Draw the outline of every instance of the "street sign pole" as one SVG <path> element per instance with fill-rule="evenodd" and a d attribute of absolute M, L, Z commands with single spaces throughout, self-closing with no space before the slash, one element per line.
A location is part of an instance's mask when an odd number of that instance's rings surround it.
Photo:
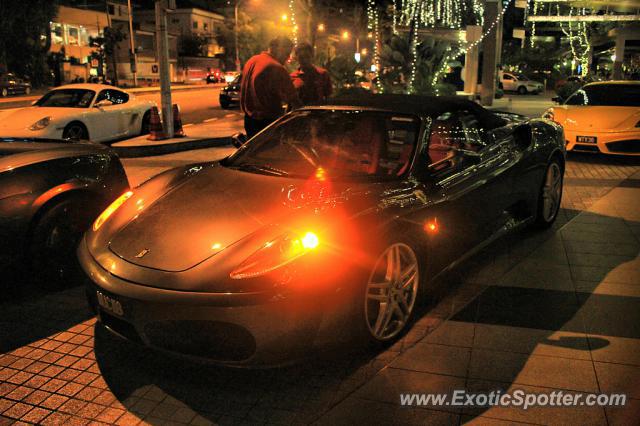
<path fill-rule="evenodd" d="M 156 0 L 155 6 L 157 59 L 159 64 L 159 68 L 161 91 L 161 100 L 162 118 L 164 131 L 167 137 L 172 138 L 174 133 L 173 124 L 172 102 L 171 97 L 169 55 L 168 48 L 167 15 L 168 0 Z"/>
<path fill-rule="evenodd" d="M 130 53 L 131 57 L 130 59 L 131 65 L 131 71 L 133 75 L 133 83 L 134 87 L 137 87 L 137 58 L 135 46 L 132 11 L 131 0 L 128 0 L 128 9 L 129 25 L 130 47 Z"/>

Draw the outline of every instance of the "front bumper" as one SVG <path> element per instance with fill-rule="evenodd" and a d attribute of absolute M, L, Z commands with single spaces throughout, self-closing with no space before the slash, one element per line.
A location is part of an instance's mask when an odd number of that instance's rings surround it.
<path fill-rule="evenodd" d="M 50 125 L 42 129 L 33 131 L 28 128 L 18 127 L 8 127 L 10 126 L 0 127 L 0 136 L 8 138 L 24 138 L 29 139 L 33 138 L 42 139 L 62 139 L 63 132 L 64 128 L 63 127 L 59 129 L 54 125 Z"/>
<path fill-rule="evenodd" d="M 228 94 L 230 93 L 221 92 L 219 96 L 220 102 L 224 102 L 229 104 L 234 103 L 239 103 L 240 99 L 239 93 L 234 93 Z"/>
<path fill-rule="evenodd" d="M 640 155 L 640 129 L 637 131 L 615 132 L 602 132 L 569 130 L 565 129 L 566 147 L 567 151 L 598 152 L 608 154 L 635 156 Z M 585 137 L 591 137 L 595 138 L 595 142 L 578 142 L 578 136 Z"/>
<path fill-rule="evenodd" d="M 274 293 L 254 294 L 205 293 L 169 290 L 140 285 L 123 280 L 104 269 L 92 258 L 83 239 L 78 250 L 79 261 L 89 278 L 86 288 L 89 304 L 96 313 L 100 322 L 111 331 L 127 339 L 160 350 L 228 365 L 243 366 L 267 366 L 283 364 L 303 357 L 320 343 L 325 342 L 334 331 L 337 324 L 345 324 L 340 318 L 348 312 L 346 305 L 338 308 L 334 315 L 326 314 L 337 309 L 332 303 L 335 299 L 330 292 L 322 295 L 298 293 L 286 295 Z"/>

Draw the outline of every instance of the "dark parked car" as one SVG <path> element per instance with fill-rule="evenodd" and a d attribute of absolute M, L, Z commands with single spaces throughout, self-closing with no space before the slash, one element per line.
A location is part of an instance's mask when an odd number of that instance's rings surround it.
<path fill-rule="evenodd" d="M 219 96 L 219 100 L 220 104 L 223 109 L 227 109 L 234 105 L 238 105 L 240 100 L 240 94 L 241 74 L 236 76 L 233 81 L 226 85 L 221 91 Z"/>
<path fill-rule="evenodd" d="M 224 79 L 224 77 L 221 71 L 217 69 L 213 70 L 211 70 L 207 75 L 205 79 L 207 83 L 207 84 L 218 83 L 222 82 Z"/>
<path fill-rule="evenodd" d="M 0 95 L 3 97 L 13 94 L 27 94 L 27 95 L 31 93 L 31 84 L 23 79 L 19 78 L 12 73 L 4 73 L 0 75 Z"/>
<path fill-rule="evenodd" d="M 329 105 L 299 109 L 283 117 L 220 162 L 196 164 L 163 173 L 122 198 L 96 221 L 79 246 L 80 263 L 89 277 L 87 295 L 102 324 L 115 333 L 154 348 L 239 365 L 270 365 L 304 355 L 308 350 L 338 338 L 348 330 L 356 341 L 384 344 L 400 337 L 411 325 L 417 303 L 427 299 L 434 277 L 502 235 L 531 223 L 544 228 L 553 224 L 560 206 L 565 160 L 563 129 L 551 121 L 493 113 L 472 102 L 456 98 L 395 95 L 372 95 L 333 100 Z"/>
<path fill-rule="evenodd" d="M 128 189 L 129 185 L 121 163 L 112 151 L 102 146 L 88 143 L 75 143 L 50 140 L 32 140 L 0 139 L 0 269 L 26 264 L 36 280 L 54 285 L 65 283 L 74 272 L 78 272 L 75 251 L 80 237 L 99 213 L 115 199 Z"/>

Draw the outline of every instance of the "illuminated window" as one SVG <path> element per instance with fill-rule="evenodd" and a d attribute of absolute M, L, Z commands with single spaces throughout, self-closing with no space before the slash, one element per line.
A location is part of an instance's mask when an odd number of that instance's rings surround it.
<path fill-rule="evenodd" d="M 71 45 L 79 45 L 80 43 L 79 38 L 80 40 L 79 28 L 71 26 L 68 26 L 68 44 Z"/>
<path fill-rule="evenodd" d="M 52 44 L 57 44 L 61 45 L 64 44 L 64 30 L 62 24 L 58 23 L 52 23 L 51 26 L 51 36 Z"/>

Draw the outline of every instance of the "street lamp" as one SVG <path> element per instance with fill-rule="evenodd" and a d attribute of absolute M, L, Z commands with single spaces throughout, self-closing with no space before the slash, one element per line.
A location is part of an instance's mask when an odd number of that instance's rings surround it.
<path fill-rule="evenodd" d="M 285 22 L 289 19 L 288 18 L 287 14 L 282 14 L 281 19 L 281 20 Z"/>
<path fill-rule="evenodd" d="M 317 28 L 319 32 L 324 32 L 325 30 L 325 25 L 322 23 L 320 23 Z"/>
<path fill-rule="evenodd" d="M 344 30 L 346 31 L 343 31 L 341 36 L 343 40 L 349 40 L 350 35 L 348 31 Z"/>

